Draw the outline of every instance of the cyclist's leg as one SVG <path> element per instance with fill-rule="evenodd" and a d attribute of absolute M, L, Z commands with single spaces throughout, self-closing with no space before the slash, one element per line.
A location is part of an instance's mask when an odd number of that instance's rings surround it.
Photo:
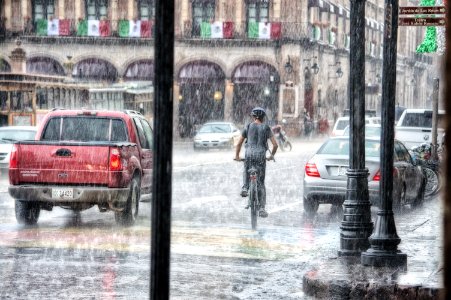
<path fill-rule="evenodd" d="M 244 162 L 243 179 L 243 184 L 242 189 L 240 195 L 243 197 L 247 197 L 248 193 L 249 183 L 249 175 L 248 171 L 250 167 L 250 161 L 247 157 Z"/>
<path fill-rule="evenodd" d="M 266 196 L 265 179 L 266 163 L 266 159 L 264 158 L 257 163 L 258 176 L 257 181 L 258 189 L 258 193 L 260 205 L 260 214 L 259 212 L 260 217 L 267 217 L 267 213 L 265 209 L 266 203 Z"/>

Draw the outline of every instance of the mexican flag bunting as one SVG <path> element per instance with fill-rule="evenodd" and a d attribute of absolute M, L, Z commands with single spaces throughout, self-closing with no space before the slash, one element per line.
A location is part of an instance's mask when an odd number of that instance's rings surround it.
<path fill-rule="evenodd" d="M 59 34 L 59 21 L 58 19 L 54 19 L 52 20 L 48 20 L 47 25 L 47 35 L 52 36 L 58 36 Z"/>
<path fill-rule="evenodd" d="M 49 20 L 43 19 L 38 19 L 36 22 L 36 29 L 37 35 L 42 36 L 65 36 L 70 35 L 70 20 L 62 19 L 53 19 Z"/>
<path fill-rule="evenodd" d="M 99 30 L 100 36 L 105 37 L 110 36 L 111 34 L 111 29 L 110 22 L 106 20 L 101 20 L 99 23 Z"/>
<path fill-rule="evenodd" d="M 276 39 L 280 38 L 281 34 L 281 23 L 279 22 L 275 22 L 271 23 L 267 22 L 249 22 L 248 25 L 248 37 L 250 38 L 265 39 Z"/>
<path fill-rule="evenodd" d="M 147 20 L 139 20 L 135 21 L 131 20 L 120 20 L 118 26 L 118 33 L 120 37 L 139 37 L 150 38 L 151 36 L 151 22 Z"/>
<path fill-rule="evenodd" d="M 88 34 L 88 21 L 84 20 L 80 20 L 78 24 L 77 25 L 77 36 L 87 36 Z"/>
<path fill-rule="evenodd" d="M 211 38 L 223 38 L 223 29 L 222 22 L 220 22 L 216 21 L 211 24 Z"/>
<path fill-rule="evenodd" d="M 233 36 L 233 22 L 223 22 L 217 21 L 212 23 L 208 22 L 202 22 L 200 27 L 201 31 L 201 37 L 204 38 L 216 38 L 214 39 L 232 38 Z"/>
<path fill-rule="evenodd" d="M 99 29 L 100 21 L 98 20 L 88 20 L 88 30 L 87 34 L 88 36 L 92 36 L 96 37 L 100 36 L 100 27 Z"/>
<path fill-rule="evenodd" d="M 142 20 L 141 23 L 141 37 L 144 38 L 150 38 L 152 35 L 152 22 L 148 20 Z"/>
<path fill-rule="evenodd" d="M 424 39 L 422 43 L 417 47 L 416 52 L 419 53 L 425 53 L 436 52 L 437 48 L 437 31 L 435 26 L 429 26 L 427 27 L 426 28 L 426 34 Z M 436 1 L 434 0 L 421 0 L 420 5 L 421 6 L 434 6 Z"/>

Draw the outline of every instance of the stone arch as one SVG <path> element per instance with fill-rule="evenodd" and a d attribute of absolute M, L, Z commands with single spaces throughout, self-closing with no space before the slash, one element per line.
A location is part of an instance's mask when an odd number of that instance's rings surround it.
<path fill-rule="evenodd" d="M 193 136 L 196 127 L 208 121 L 224 119 L 224 103 L 225 83 L 225 74 L 222 68 L 218 64 L 205 60 L 196 60 L 185 63 L 178 71 L 177 78 L 180 88 L 178 124 L 179 124 L 179 132 L 181 137 L 189 137 Z"/>
<path fill-rule="evenodd" d="M 92 57 L 79 60 L 75 64 L 73 68 L 72 75 L 75 78 L 81 79 L 100 80 L 110 81 L 112 82 L 117 80 L 118 76 L 118 72 L 116 67 L 110 62 L 104 59 Z"/>
<path fill-rule="evenodd" d="M 5 73 L 11 72 L 11 64 L 10 66 L 9 62 L 2 58 L 0 58 L 0 73 L 3 72 L 7 72 Z"/>
<path fill-rule="evenodd" d="M 277 118 L 279 107 L 279 92 L 280 76 L 276 68 L 272 65 L 266 62 L 258 60 L 249 60 L 236 66 L 232 73 L 231 78 L 234 88 L 232 108 L 232 119 L 238 124 L 243 125 L 249 121 L 249 113 L 253 107 L 259 106 L 265 108 L 267 113 L 267 119 L 271 122 Z"/>
<path fill-rule="evenodd" d="M 51 57 L 47 56 L 32 56 L 27 59 L 26 64 L 26 69 L 27 73 L 53 75 L 62 76 L 66 75 L 63 66 L 59 62 L 59 61 Z"/>

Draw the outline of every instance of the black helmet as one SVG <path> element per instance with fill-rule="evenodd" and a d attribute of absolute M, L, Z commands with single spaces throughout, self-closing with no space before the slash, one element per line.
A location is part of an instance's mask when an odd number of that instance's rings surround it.
<path fill-rule="evenodd" d="M 261 120 L 262 119 L 265 117 L 266 113 L 264 109 L 260 107 L 256 107 L 252 110 L 251 115 L 252 116 Z"/>

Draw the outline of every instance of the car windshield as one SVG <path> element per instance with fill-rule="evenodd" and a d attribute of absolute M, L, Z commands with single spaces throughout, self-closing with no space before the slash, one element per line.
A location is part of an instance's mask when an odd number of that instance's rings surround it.
<path fill-rule="evenodd" d="M 365 136 L 370 137 L 368 136 L 380 137 L 381 133 L 381 127 L 375 127 L 365 126 Z M 347 126 L 344 131 L 344 134 L 342 135 L 349 135 L 350 129 L 350 128 L 351 127 Z"/>
<path fill-rule="evenodd" d="M 35 135 L 37 131 L 29 130 L 3 130 L 5 131 L 0 131 L 0 140 L 4 142 L 7 141 L 13 141 L 30 140 L 34 140 Z"/>
<path fill-rule="evenodd" d="M 428 111 L 427 111 L 423 113 L 406 113 L 405 118 L 403 122 L 403 126 L 410 127 L 420 127 L 431 128 L 432 126 L 432 112 Z M 438 120 L 439 128 L 443 128 L 443 122 L 444 116 L 440 114 L 438 114 Z"/>
<path fill-rule="evenodd" d="M 230 126 L 225 124 L 209 124 L 202 126 L 202 127 L 199 131 L 199 133 L 227 133 L 231 132 Z"/>
<path fill-rule="evenodd" d="M 345 139 L 330 139 L 320 148 L 317 154 L 338 155 L 349 155 L 349 140 Z M 380 153 L 380 142 L 371 140 L 365 140 L 365 153 L 366 157 L 379 157 Z"/>
<path fill-rule="evenodd" d="M 349 124 L 349 119 L 345 120 L 339 120 L 336 127 L 337 130 L 344 130 Z"/>

